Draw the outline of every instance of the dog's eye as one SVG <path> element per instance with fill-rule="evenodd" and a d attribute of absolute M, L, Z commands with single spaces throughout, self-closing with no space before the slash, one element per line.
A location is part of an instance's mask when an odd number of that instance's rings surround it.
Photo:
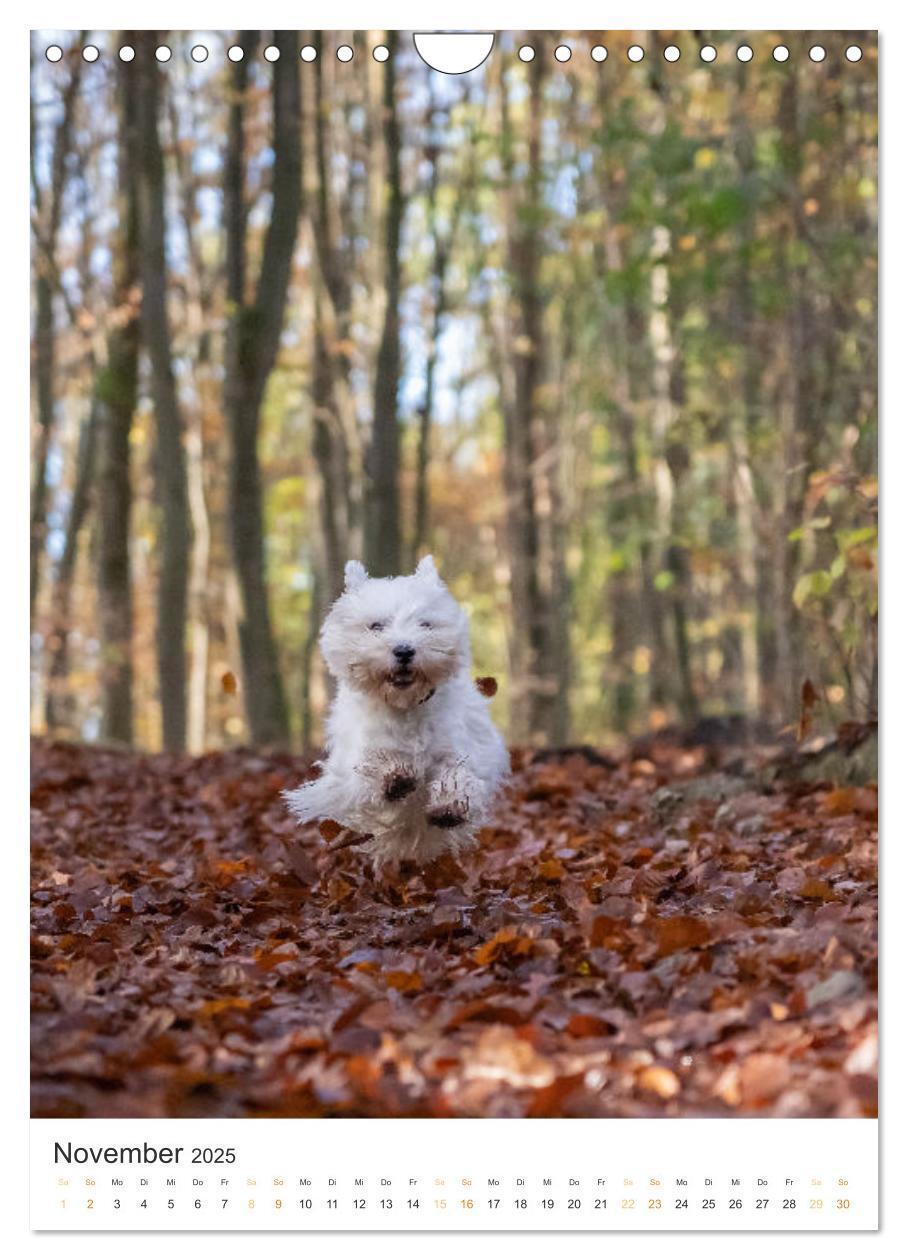
<path fill-rule="evenodd" d="M 433 623 L 423 619 L 420 623 L 421 628 L 425 629 L 430 630 L 434 628 Z"/>
<path fill-rule="evenodd" d="M 368 627 L 370 631 L 379 632 L 384 628 L 384 621 L 375 621 Z"/>

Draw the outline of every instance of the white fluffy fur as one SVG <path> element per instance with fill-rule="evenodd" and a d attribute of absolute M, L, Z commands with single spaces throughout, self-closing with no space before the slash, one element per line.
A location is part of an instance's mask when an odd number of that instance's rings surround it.
<path fill-rule="evenodd" d="M 472 679 L 468 619 L 441 580 L 431 556 L 426 556 L 411 575 L 375 580 L 358 561 L 349 561 L 345 570 L 345 589 L 326 617 L 319 639 L 323 654 L 338 689 L 327 722 L 327 753 L 320 778 L 285 794 L 290 808 L 299 820 L 330 819 L 369 838 L 361 847 L 373 856 L 377 867 L 394 867 L 403 859 L 425 863 L 445 853 L 457 853 L 471 845 L 509 768 L 508 752 Z M 402 666 L 393 649 L 413 648 L 412 661 Z"/>

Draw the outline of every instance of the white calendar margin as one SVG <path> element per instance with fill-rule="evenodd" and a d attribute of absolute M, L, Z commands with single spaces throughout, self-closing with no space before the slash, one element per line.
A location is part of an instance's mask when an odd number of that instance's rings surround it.
<path fill-rule="evenodd" d="M 31 1160 L 32 1228 L 39 1230 L 152 1229 L 197 1230 L 521 1230 L 690 1230 L 705 1229 L 875 1230 L 877 1226 L 877 1121 L 870 1120 L 653 1119 L 649 1120 L 419 1120 L 329 1119 L 307 1120 L 41 1120 L 32 1121 Z M 67 1163 L 71 1147 L 182 1148 L 179 1163 Z M 234 1149 L 235 1161 L 216 1165 L 191 1163 L 193 1147 Z M 605 1210 L 594 1208 L 597 1197 L 608 1201 Z M 755 1210 L 754 1199 L 766 1200 L 767 1208 Z M 678 1197 L 689 1206 L 674 1209 Z M 715 1206 L 702 1210 L 704 1197 Z"/>
<path fill-rule="evenodd" d="M 883 128 L 883 230 L 889 282 L 882 287 L 882 362 L 892 366 L 884 378 L 884 442 L 893 486 L 908 467 L 908 426 L 896 422 L 908 412 L 905 374 L 896 371 L 904 348 L 904 286 L 908 284 L 908 238 L 901 229 L 908 192 L 908 174 L 897 153 L 901 132 L 894 120 L 908 116 L 908 75 L 895 64 L 908 47 L 908 15 L 890 3 L 825 0 L 755 3 L 662 3 L 645 0 L 605 11 L 591 0 L 560 0 L 553 15 L 551 0 L 525 0 L 519 5 L 488 0 L 456 4 L 456 13 L 408 0 L 366 3 L 361 0 L 336 0 L 330 11 L 330 29 L 387 26 L 400 29 L 599 29 L 821 29 L 881 28 L 881 47 L 891 49 L 890 73 L 881 77 Z M 8 56 L 0 82 L 4 118 L 16 121 L 7 134 L 7 155 L 24 188 L 28 166 L 28 69 L 24 46 L 27 27 L 117 29 L 124 24 L 222 29 L 249 23 L 249 7 L 234 0 L 177 5 L 161 0 L 144 14 L 134 2 L 125 17 L 122 4 L 107 0 L 43 0 L 30 6 L 19 29 L 9 20 Z M 24 546 L 7 550 L 7 588 L 19 613 L 0 620 L 0 652 L 6 665 L 4 764 L 10 789 L 6 800 L 13 890 L 26 887 L 27 794 L 28 648 L 26 609 L 28 574 Z M 7 1199 L 7 1239 L 32 1255 L 60 1256 L 58 1234 L 28 1235 L 26 1219 L 29 1127 L 26 1111 L 28 1046 L 24 1019 L 19 1016 L 15 1034 L 0 1041 L 5 1140 L 0 1145 L 0 1175 Z M 23 417 L 28 411 L 28 199 L 14 196 L 0 201 L 0 243 L 10 290 L 18 297 L 20 318 L 11 317 L 1 345 L 9 417 Z M 884 593 L 881 643 L 886 691 L 880 715 L 908 711 L 908 664 L 903 653 L 888 652 L 889 632 L 908 621 L 908 590 L 887 563 L 887 538 L 908 538 L 908 495 L 887 495 L 886 465 L 881 459 Z M 908 1085 L 905 1073 L 894 1073 L 886 1089 L 886 1112 L 893 1122 L 882 1126 L 884 1194 L 883 1233 L 861 1241 L 861 1248 L 880 1244 L 892 1254 L 907 1241 L 904 1174 L 897 1160 L 896 1136 L 904 1130 Z M 23 423 L 0 426 L 0 466 L 6 479 L 0 499 L 5 538 L 23 540 L 28 530 L 28 432 Z M 884 897 L 897 912 L 883 919 L 884 956 L 901 957 L 895 933 L 906 921 L 897 904 L 908 884 L 908 857 L 904 845 L 894 845 L 884 858 Z M 14 981 L 7 998 L 15 1012 L 27 1011 L 27 920 L 24 905 L 1 920 Z M 903 836 L 908 830 L 908 799 L 884 788 L 896 782 L 903 757 L 894 740 L 883 740 L 883 833 Z M 123 1253 L 122 1234 L 70 1236 L 66 1245 L 67 1260 Z M 908 1039 L 908 1019 L 903 988 L 886 1015 L 884 1042 L 897 1058 Z M 370 1260 L 422 1253 L 419 1236 L 388 1235 L 370 1242 Z M 682 1255 L 710 1253 L 727 1255 L 730 1239 L 719 1232 L 675 1241 Z M 305 15 L 284 5 L 259 4 L 255 23 L 263 27 L 305 24 Z M 149 1233 L 129 1236 L 132 1257 L 159 1257 L 159 1239 Z M 736 1256 L 766 1256 L 761 1235 L 741 1233 L 733 1241 Z M 549 1236 L 521 1237 L 522 1256 L 551 1256 Z M 219 1256 L 249 1256 L 244 1237 L 219 1235 Z M 853 1256 L 854 1245 L 847 1235 L 824 1235 L 824 1253 Z M 623 1236 L 622 1254 L 652 1254 L 649 1236 Z M 293 1235 L 276 1235 L 269 1240 L 270 1254 L 300 1254 Z M 603 1254 L 596 1239 L 575 1234 L 571 1244 L 574 1256 Z M 431 1246 L 436 1255 L 456 1254 L 458 1235 L 436 1235 Z M 803 1243 L 776 1237 L 771 1244 L 778 1257 L 803 1253 Z M 319 1236 L 319 1257 L 346 1251 L 345 1239 Z M 395 1121 L 375 1121 L 393 1146 Z"/>

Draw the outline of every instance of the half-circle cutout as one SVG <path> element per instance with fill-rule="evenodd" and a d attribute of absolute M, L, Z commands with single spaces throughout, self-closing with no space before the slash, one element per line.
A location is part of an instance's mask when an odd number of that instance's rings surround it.
<path fill-rule="evenodd" d="M 430 68 L 446 74 L 462 74 L 477 69 L 491 53 L 495 39 L 494 33 L 484 32 L 437 32 L 433 33 L 418 33 L 414 35 L 414 43 L 419 56 Z"/>

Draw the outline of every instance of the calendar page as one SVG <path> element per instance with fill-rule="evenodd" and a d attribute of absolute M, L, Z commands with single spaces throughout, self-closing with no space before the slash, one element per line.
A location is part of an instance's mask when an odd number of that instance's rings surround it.
<path fill-rule="evenodd" d="M 31 1226 L 34 1231 L 863 1231 L 877 1229 L 877 38 L 868 30 L 501 30 L 459 32 L 376 30 L 31 30 Z"/>

